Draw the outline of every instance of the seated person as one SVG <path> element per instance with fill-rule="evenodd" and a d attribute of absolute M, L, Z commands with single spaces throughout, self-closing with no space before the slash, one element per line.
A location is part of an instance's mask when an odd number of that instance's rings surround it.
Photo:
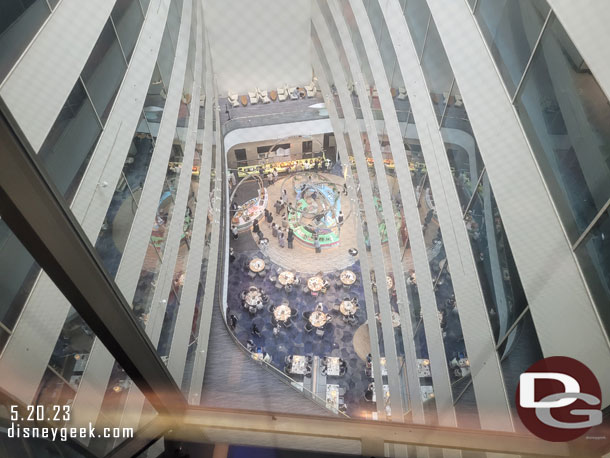
<path fill-rule="evenodd" d="M 253 341 L 250 338 L 246 343 L 246 349 L 251 352 L 252 351 L 255 349 L 255 345 Z"/>
<path fill-rule="evenodd" d="M 373 400 L 373 391 L 369 390 L 367 390 L 364 395 L 365 399 L 366 400 L 372 402 Z"/>

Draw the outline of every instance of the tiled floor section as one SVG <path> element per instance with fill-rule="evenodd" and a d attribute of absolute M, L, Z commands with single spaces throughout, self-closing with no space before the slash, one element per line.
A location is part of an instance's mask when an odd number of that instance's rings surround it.
<path fill-rule="evenodd" d="M 351 214 L 351 201 L 343 194 L 341 204 L 346 218 L 341 230 L 339 245 L 335 247 L 322 249 L 322 253 L 315 253 L 315 249 L 305 246 L 295 239 L 294 249 L 280 248 L 277 238 L 271 237 L 271 226 L 261 220 L 260 225 L 262 231 L 269 240 L 268 255 L 274 262 L 286 268 L 308 273 L 315 273 L 319 271 L 328 272 L 336 270 L 341 270 L 354 263 L 354 258 L 348 253 L 348 249 L 357 246 L 356 233 L 354 218 Z M 276 215 L 273 205 L 280 197 L 283 186 L 287 191 L 289 201 L 294 204 L 296 195 L 292 183 L 292 177 L 296 174 L 292 174 L 287 177 L 283 177 L 267 188 L 269 193 L 269 209 L 274 217 L 274 222 L 281 223 L 280 215 Z M 327 180 L 337 184 L 342 187 L 344 181 L 342 177 L 327 173 L 320 173 L 318 178 L 314 172 L 313 181 Z"/>

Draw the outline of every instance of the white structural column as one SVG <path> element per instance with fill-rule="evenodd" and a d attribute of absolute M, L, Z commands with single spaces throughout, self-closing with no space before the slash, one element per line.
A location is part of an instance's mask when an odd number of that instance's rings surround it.
<path fill-rule="evenodd" d="M 368 95 L 369 90 L 365 82 L 356 51 L 347 25 L 339 7 L 337 0 L 329 0 L 328 5 L 336 25 L 348 62 L 359 100 L 367 102 L 361 104 L 364 122 L 370 145 L 379 189 L 379 193 L 387 220 L 386 224 L 391 265 L 394 275 L 406 363 L 406 380 L 413 422 L 418 423 L 425 423 L 423 404 L 417 369 L 417 358 L 413 341 L 413 330 L 402 262 L 402 251 L 399 244 L 397 231 L 394 222 L 394 211 L 381 150 L 377 127 L 373 115 Z M 352 8 L 366 48 L 376 47 L 375 39 L 372 34 L 365 37 L 362 31 L 365 22 L 370 26 L 365 10 L 360 2 L 360 8 Z M 371 65 L 374 77 L 382 78 L 375 70 L 385 71 L 383 65 L 376 69 Z"/>
<path fill-rule="evenodd" d="M 0 89 L 0 95 L 22 130 L 35 152 L 39 150 L 79 76 L 113 8 L 115 0 L 94 0 L 83 2 L 76 0 L 67 0 L 59 3 L 47 22 L 30 45 L 5 81 Z"/>
<path fill-rule="evenodd" d="M 418 280 L 418 288 L 429 355 L 439 424 L 443 426 L 457 426 L 447 362 L 441 327 L 438 318 L 438 311 L 420 218 L 417 199 L 413 185 L 403 139 L 384 66 L 376 40 L 362 0 L 349 1 L 357 21 L 376 87 L 385 122 L 388 137 L 393 155 L 394 163 L 410 239 L 411 251 Z M 401 312 L 401 318 L 404 313 L 408 313 L 408 309 Z M 413 342 L 412 332 L 409 340 Z"/>
<path fill-rule="evenodd" d="M 186 267 L 184 284 L 181 295 L 181 305 L 178 310 L 175 327 L 177 331 L 173 334 L 168 363 L 168 368 L 178 385 L 182 384 L 190 336 L 190 332 L 185 332 L 191 328 L 200 280 L 208 219 L 209 200 L 209 185 L 211 174 L 211 163 L 213 126 L 212 117 L 213 98 L 212 77 L 209 62 L 210 55 L 206 50 L 205 55 L 198 55 L 199 62 L 195 76 L 196 81 L 206 81 L 202 90 L 205 94 L 205 100 L 210 101 L 206 104 L 204 114 L 205 122 L 202 147 L 202 160 L 197 197 L 197 203 L 193 216 L 193 226 L 191 240 L 190 252 Z M 206 58 L 206 75 L 201 75 L 201 58 Z M 203 30 L 198 27 L 198 43 L 203 44 Z M 199 23 L 203 24 L 203 18 L 199 13 Z"/>
<path fill-rule="evenodd" d="M 362 143 L 362 139 L 351 98 L 347 89 L 347 80 L 339 62 L 339 57 L 335 48 L 327 26 L 317 3 L 312 5 L 312 20 L 321 42 L 323 50 L 330 67 L 340 99 L 352 148 L 353 156 L 356 166 L 366 219 L 369 224 L 369 232 L 375 277 L 381 285 L 387 274 L 383 258 L 383 250 L 379 233 L 376 212 L 366 159 Z M 387 364 L 392 418 L 400 422 L 404 421 L 404 409 L 401 392 L 401 384 L 397 362 L 397 355 L 388 288 L 380 287 L 377 290 L 385 353 Z"/>
<path fill-rule="evenodd" d="M 191 378 L 190 388 L 187 399 L 189 403 L 196 404 L 200 402 L 207 357 L 207 350 L 212 320 L 213 307 L 220 307 L 220 303 L 215 302 L 217 285 L 217 273 L 220 236 L 221 200 L 221 186 L 225 185 L 222 181 L 223 174 L 221 173 L 223 149 L 221 139 L 220 119 L 215 80 L 212 84 L 205 87 L 213 87 L 212 98 L 207 100 L 212 107 L 211 116 L 216 118 L 216 128 L 213 141 L 215 145 L 215 174 L 213 198 L 210 198 L 212 207 L 212 229 L 206 277 L 205 290 L 201 305 L 199 332 L 197 338 L 197 348 Z M 211 64 L 208 72 L 213 72 Z M 212 118 L 208 120 L 212 125 Z"/>
<path fill-rule="evenodd" d="M 550 5 L 589 68 L 605 93 L 606 97 L 610 100 L 610 62 L 607 51 L 607 43 L 610 43 L 610 29 L 607 25 L 610 21 L 610 2 L 603 0 L 590 1 L 585 4 L 568 0 L 547 0 Z"/>
<path fill-rule="evenodd" d="M 192 7 L 196 7 L 198 18 L 195 30 L 197 37 L 195 44 L 194 76 L 192 88 L 189 92 L 191 96 L 191 102 L 182 169 L 177 190 L 173 216 L 170 225 L 166 250 L 163 259 L 162 271 L 168 268 L 162 297 L 168 297 L 173 277 L 173 272 L 181 242 L 184 220 L 181 216 L 184 214 L 190 193 L 191 173 L 197 138 L 199 115 L 199 103 L 201 91 L 201 78 L 203 54 L 201 49 L 203 45 L 200 8 L 196 2 Z M 132 384 L 126 399 L 120 424 L 120 428 L 131 427 L 137 429 L 145 399 L 144 394 Z M 166 307 L 153 298 L 153 309 L 156 308 L 156 312 L 150 314 L 151 319 L 147 322 L 146 331 L 154 345 L 158 347 L 160 334 Z M 197 290 L 199 278 L 190 279 L 185 272 L 185 280 L 180 299 L 177 314 L 184 309 L 193 309 L 184 302 L 184 290 L 188 286 L 190 290 Z M 190 321 L 179 328 L 180 322 L 176 319 L 173 335 L 185 335 L 187 340 L 181 342 L 185 354 L 187 349 L 189 333 L 183 331 L 190 328 Z M 187 266 L 192 256 L 201 266 L 201 259 L 191 242 L 187 259 Z M 199 217 L 207 222 L 207 205 L 204 213 L 197 212 L 198 204 L 193 213 L 193 218 Z M 175 378 L 178 385 L 181 385 L 181 373 L 179 378 Z M 187 280 L 192 280 L 193 284 L 187 285 Z M 159 283 L 155 291 L 161 289 Z M 114 443 L 121 443 L 120 439 Z"/>
<path fill-rule="evenodd" d="M 166 102 L 152 158 L 129 236 L 121 260 L 115 280 L 126 299 L 132 302 L 148 246 L 150 233 L 152 228 L 164 182 L 173 141 L 182 96 L 182 92 L 187 61 L 191 14 L 191 0 L 184 1 L 174 64 Z M 78 424 L 86 424 L 100 410 L 114 362 L 114 358 L 96 337 L 73 404 L 73 423 Z M 172 217 L 183 218 L 184 213 Z"/>
<path fill-rule="evenodd" d="M 610 347 L 569 242 L 540 173 L 516 112 L 510 102 L 473 17 L 465 4 L 458 2 L 448 4 L 440 0 L 427 0 L 431 9 L 466 106 L 471 124 L 476 136 L 511 248 L 529 304 L 539 341 L 545 357 L 557 355 L 569 356 L 586 364 L 596 375 L 602 387 L 602 406 L 610 405 Z M 459 30 L 454 26 L 460 24 Z"/>
<path fill-rule="evenodd" d="M 133 64 L 128 69 L 119 91 L 113 108 L 98 141 L 86 172 L 74 198 L 71 210 L 93 245 L 97 238 L 118 181 L 135 131 L 137 127 L 162 38 L 163 28 L 167 18 L 169 1 L 165 0 L 152 0 L 131 60 Z M 13 377 L 0 377 L 0 386 L 26 404 L 32 402 L 70 308 L 69 303 L 45 273 L 41 273 L 32 290 L 12 335 L 0 359 L 0 373 L 12 373 Z M 103 182 L 109 183 L 106 187 L 100 186 Z M 28 348 L 27 353 L 22 350 Z"/>
<path fill-rule="evenodd" d="M 344 125 L 339 118 L 328 81 L 329 75 L 325 75 L 316 49 L 312 53 L 312 63 L 314 70 L 314 74 L 318 76 L 318 83 L 324 97 L 335 137 L 341 163 L 347 165 L 346 183 L 352 207 L 352 216 L 357 224 L 357 239 L 365 303 L 369 333 L 369 337 L 375 385 L 376 399 L 383 399 L 383 380 L 380 360 L 379 339 L 375 315 L 374 300 L 370 275 L 371 269 L 366 248 L 360 216 L 360 208 L 356 185 L 354 181 L 349 159 L 348 148 L 345 139 L 345 130 Z M 377 406 L 378 419 L 385 419 L 386 411 L 382 403 L 378 401 Z"/>
<path fill-rule="evenodd" d="M 512 419 L 494 339 L 470 244 L 445 147 L 420 63 L 400 4 L 398 0 L 391 0 L 380 3 L 396 53 L 398 62 L 409 97 L 415 120 L 430 182 L 435 200 L 435 206 L 443 236 L 444 245 L 451 273 L 465 344 L 469 358 L 481 428 L 486 429 L 509 431 L 513 429 Z M 463 2 L 464 8 L 468 8 L 467 2 Z"/>

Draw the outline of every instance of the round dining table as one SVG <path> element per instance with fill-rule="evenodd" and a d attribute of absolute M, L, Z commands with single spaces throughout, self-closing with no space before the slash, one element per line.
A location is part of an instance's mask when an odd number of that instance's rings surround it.
<path fill-rule="evenodd" d="M 282 271 L 278 276 L 278 280 L 281 285 L 285 286 L 294 283 L 295 277 L 294 273 L 290 271 Z"/>
<path fill-rule="evenodd" d="M 322 290 L 324 282 L 321 276 L 314 276 L 309 278 L 307 283 L 308 287 L 311 291 L 318 292 Z"/>
<path fill-rule="evenodd" d="M 265 267 L 265 261 L 259 258 L 255 258 L 250 261 L 249 266 L 249 267 L 251 271 L 256 273 L 261 272 Z"/>
<path fill-rule="evenodd" d="M 260 303 L 262 303 L 262 296 L 259 290 L 252 290 L 247 293 L 245 297 L 245 303 L 249 306 L 256 306 Z"/>
<path fill-rule="evenodd" d="M 354 272 L 350 270 L 345 270 L 341 272 L 340 277 L 341 282 L 345 285 L 352 285 L 354 284 L 356 280 L 356 276 Z"/>
<path fill-rule="evenodd" d="M 340 303 L 340 311 L 343 315 L 348 316 L 354 315 L 358 309 L 358 308 L 357 304 L 350 300 L 345 300 Z"/>
<path fill-rule="evenodd" d="M 318 328 L 323 327 L 326 323 L 328 319 L 327 314 L 321 311 L 313 311 L 309 317 L 309 321 L 312 325 L 313 326 Z"/>
<path fill-rule="evenodd" d="M 275 308 L 273 312 L 274 318 L 278 321 L 284 322 L 288 320 L 291 316 L 291 310 L 289 306 L 285 304 L 281 304 Z"/>

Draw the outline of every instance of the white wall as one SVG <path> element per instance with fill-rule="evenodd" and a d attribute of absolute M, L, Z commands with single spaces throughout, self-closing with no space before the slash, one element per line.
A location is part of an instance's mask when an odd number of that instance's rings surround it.
<path fill-rule="evenodd" d="M 220 95 L 225 95 L 228 89 L 243 94 L 257 87 L 269 90 L 285 84 L 292 86 L 307 84 L 311 79 L 310 36 L 311 0 L 202 0 L 204 7 L 204 19 L 210 43 L 214 69 Z"/>

